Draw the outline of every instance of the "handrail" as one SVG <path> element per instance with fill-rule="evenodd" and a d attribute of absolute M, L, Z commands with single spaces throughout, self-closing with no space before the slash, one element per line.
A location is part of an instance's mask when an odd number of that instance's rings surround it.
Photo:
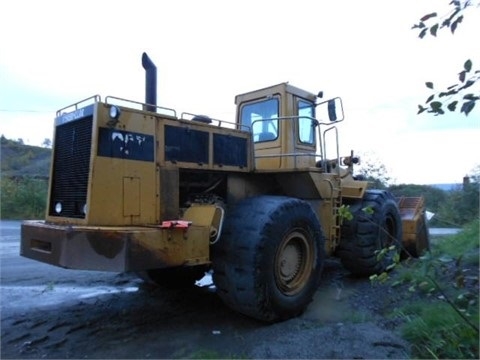
<path fill-rule="evenodd" d="M 273 158 L 294 157 L 294 166 L 296 169 L 297 165 L 297 157 L 306 156 L 312 157 L 316 157 L 320 155 L 313 153 L 305 153 L 299 152 L 297 153 L 275 154 L 256 155 L 255 154 L 254 159 L 265 158 Z"/>
<path fill-rule="evenodd" d="M 339 149 L 338 132 L 338 128 L 335 126 L 331 126 L 331 127 L 323 131 L 323 143 L 324 147 L 323 152 L 324 156 L 323 161 L 326 161 L 327 157 L 326 150 L 326 133 L 329 131 L 333 130 L 335 131 L 336 149 L 336 158 L 337 164 L 336 168 L 337 172 L 337 175 L 340 175 L 340 162 Z"/>
<path fill-rule="evenodd" d="M 78 110 L 78 105 L 87 101 L 93 99 L 93 103 L 100 102 L 101 100 L 100 94 L 99 96 L 98 94 L 89 97 L 70 105 L 65 107 L 58 110 L 57 109 L 56 116 L 58 117 L 65 113 L 63 111 L 72 107 L 74 107 L 74 111 L 77 110 Z"/>
<path fill-rule="evenodd" d="M 238 124 L 239 123 L 229 121 L 212 118 L 208 116 L 209 119 L 213 121 L 217 122 L 217 126 L 219 127 L 224 123 L 229 125 L 233 125 L 236 130 L 246 131 L 250 132 L 250 128 L 248 125 Z M 191 121 L 195 116 L 200 116 L 199 114 L 195 114 L 187 112 L 182 112 L 181 115 L 180 119 L 185 120 Z M 191 118 L 187 118 L 184 116 L 187 116 Z"/>
<path fill-rule="evenodd" d="M 174 114 L 173 115 L 169 114 L 166 114 L 159 112 L 160 114 L 174 117 L 176 118 L 177 117 L 175 109 L 155 105 L 151 104 L 148 104 L 136 101 L 126 99 L 113 96 L 107 96 L 105 100 L 106 105 L 107 104 L 113 104 L 108 102 L 110 101 L 108 100 L 115 100 L 138 105 L 141 105 L 143 110 L 148 107 L 154 107 L 155 109 L 164 110 L 165 110 Z"/>

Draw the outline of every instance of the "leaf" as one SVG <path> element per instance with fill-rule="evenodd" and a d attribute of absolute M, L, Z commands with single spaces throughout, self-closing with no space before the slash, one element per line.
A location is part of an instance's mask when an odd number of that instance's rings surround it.
<path fill-rule="evenodd" d="M 476 82 L 473 80 L 469 80 L 465 83 L 466 84 L 459 89 L 460 90 L 462 90 L 467 88 L 473 85 Z"/>
<path fill-rule="evenodd" d="M 365 214 L 370 215 L 372 215 L 374 212 L 373 208 L 371 206 L 367 206 L 367 207 L 362 208 L 362 210 Z"/>
<path fill-rule="evenodd" d="M 465 80 L 466 73 L 465 71 L 461 71 L 459 74 L 459 80 L 462 82 L 466 81 Z"/>
<path fill-rule="evenodd" d="M 397 264 L 393 263 L 389 265 L 388 265 L 385 270 L 388 271 L 390 271 L 396 267 L 396 265 Z"/>
<path fill-rule="evenodd" d="M 466 72 L 469 72 L 471 70 L 472 66 L 472 62 L 470 59 L 468 60 L 464 63 L 464 68 Z"/>
<path fill-rule="evenodd" d="M 419 111 L 418 109 L 417 115 L 420 114 L 426 110 L 428 109 L 422 106 L 423 105 L 418 105 Z"/>
<path fill-rule="evenodd" d="M 463 15 L 460 16 L 452 23 L 450 28 L 452 33 L 453 35 L 459 23 L 461 23 L 463 19 Z"/>
<path fill-rule="evenodd" d="M 420 33 L 419 36 L 421 39 L 426 35 L 427 29 L 428 28 L 424 28 Z"/>
<path fill-rule="evenodd" d="M 433 13 L 432 13 L 425 15 L 420 19 L 422 22 L 427 20 L 429 19 L 437 16 L 437 13 L 435 12 Z"/>
<path fill-rule="evenodd" d="M 453 111 L 451 112 L 455 111 L 456 107 L 458 103 L 458 101 L 454 101 L 447 106 L 448 110 Z"/>
<path fill-rule="evenodd" d="M 438 23 L 436 24 L 430 28 L 430 33 L 431 35 L 436 37 L 437 30 L 438 30 L 439 25 Z"/>
<path fill-rule="evenodd" d="M 465 115 L 468 115 L 473 109 L 475 105 L 475 101 L 471 101 L 473 100 L 466 102 L 462 105 L 461 109 L 461 113 L 465 113 Z"/>
<path fill-rule="evenodd" d="M 415 24 L 412 26 L 412 29 L 417 29 L 415 28 L 421 29 L 426 27 L 426 26 L 423 22 L 419 22 L 421 23 Z"/>
<path fill-rule="evenodd" d="M 463 99 L 468 100 L 474 100 L 472 101 L 480 100 L 480 97 L 473 95 L 475 94 L 469 93 L 471 94 L 467 94 L 463 96 Z"/>
<path fill-rule="evenodd" d="M 456 7 L 455 11 L 452 12 L 447 20 L 444 21 L 448 21 L 449 25 L 446 26 L 449 26 L 450 24 L 450 23 L 453 19 L 461 10 L 460 7 L 459 9 L 460 4 L 456 5 Z"/>
<path fill-rule="evenodd" d="M 434 87 L 433 82 L 426 82 L 425 84 L 427 88 L 433 89 Z"/>
<path fill-rule="evenodd" d="M 430 96 L 429 97 L 426 101 L 425 103 L 427 104 L 434 99 L 435 95 L 433 94 Z"/>
<path fill-rule="evenodd" d="M 442 105 L 442 103 L 438 101 L 434 101 L 436 102 L 431 102 L 430 105 L 431 109 L 436 112 L 437 112 L 441 109 Z"/>

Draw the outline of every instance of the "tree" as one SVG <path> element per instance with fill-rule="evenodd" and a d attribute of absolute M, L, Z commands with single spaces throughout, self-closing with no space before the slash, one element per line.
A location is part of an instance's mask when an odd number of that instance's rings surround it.
<path fill-rule="evenodd" d="M 458 111 L 467 115 L 472 111 L 480 97 L 480 69 L 474 70 L 472 60 L 469 59 L 464 62 L 463 67 L 458 74 L 458 82 L 440 91 L 436 91 L 427 98 L 424 105 L 418 105 L 418 114 L 425 112 L 437 115 L 441 115 L 445 114 L 445 107 L 451 112 Z M 459 24 L 463 22 L 465 10 L 470 7 L 475 7 L 480 8 L 480 0 L 454 0 L 449 3 L 451 7 L 449 12 L 441 17 L 435 12 L 427 14 L 420 18 L 419 22 L 413 25 L 413 29 L 419 29 L 419 36 L 421 39 L 428 35 L 436 37 L 439 30 L 448 29 L 454 34 Z M 425 83 L 427 88 L 435 90 L 433 82 L 429 81 Z"/>
<path fill-rule="evenodd" d="M 42 146 L 46 148 L 51 148 L 52 144 L 52 141 L 49 139 L 47 138 L 46 137 L 42 143 Z"/>
<path fill-rule="evenodd" d="M 354 168 L 355 170 L 355 176 L 362 178 L 370 182 L 370 187 L 377 189 L 387 189 L 388 183 L 392 180 L 388 173 L 387 167 L 383 163 L 380 159 L 373 154 L 365 153 L 360 156 L 361 160 L 360 164 Z"/>

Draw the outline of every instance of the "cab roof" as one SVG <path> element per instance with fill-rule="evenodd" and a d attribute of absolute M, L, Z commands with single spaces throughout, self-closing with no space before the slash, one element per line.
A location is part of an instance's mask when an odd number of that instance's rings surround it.
<path fill-rule="evenodd" d="M 237 95 L 235 98 L 235 104 L 238 105 L 246 101 L 252 100 L 260 98 L 279 93 L 284 94 L 289 93 L 308 100 L 311 101 L 315 101 L 318 97 L 312 93 L 291 85 L 287 82 L 283 82 L 276 85 L 271 86 L 260 89 Z"/>

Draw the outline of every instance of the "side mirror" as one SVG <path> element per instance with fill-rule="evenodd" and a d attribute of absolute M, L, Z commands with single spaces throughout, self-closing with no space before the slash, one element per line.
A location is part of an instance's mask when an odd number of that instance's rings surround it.
<path fill-rule="evenodd" d="M 327 118 L 329 122 L 341 122 L 344 118 L 343 106 L 341 98 L 337 97 L 332 99 L 331 99 L 321 103 L 317 104 L 317 118 L 321 122 L 326 120 Z"/>

